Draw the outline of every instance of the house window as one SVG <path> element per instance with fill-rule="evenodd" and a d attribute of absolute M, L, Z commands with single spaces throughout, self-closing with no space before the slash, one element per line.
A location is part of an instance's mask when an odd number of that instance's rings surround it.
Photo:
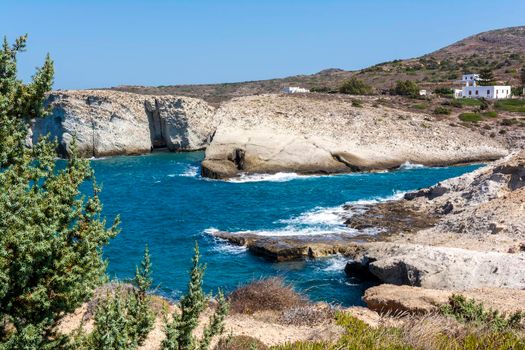
<path fill-rule="evenodd" d="M 490 95 L 490 90 L 487 90 L 487 95 Z"/>
<path fill-rule="evenodd" d="M 472 91 L 469 91 L 469 95 L 472 95 Z"/>
<path fill-rule="evenodd" d="M 477 89 L 475 93 L 477 96 L 479 94 Z"/>

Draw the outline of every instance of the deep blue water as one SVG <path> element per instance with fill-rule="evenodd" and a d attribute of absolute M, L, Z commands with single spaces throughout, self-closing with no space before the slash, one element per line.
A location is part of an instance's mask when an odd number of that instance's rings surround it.
<path fill-rule="evenodd" d="M 145 244 L 149 245 L 154 267 L 154 279 L 160 293 L 176 299 L 185 288 L 195 241 L 199 244 L 206 265 L 205 288 L 210 291 L 221 287 L 228 292 L 242 283 L 261 277 L 279 275 L 315 300 L 321 300 L 349 305 L 359 305 L 364 287 L 344 275 L 344 259 L 339 257 L 300 262 L 270 263 L 243 250 L 215 240 L 206 233 L 214 229 L 230 231 L 253 231 L 260 234 L 322 234 L 326 232 L 353 233 L 340 224 L 341 205 L 348 202 L 385 198 L 400 192 L 428 186 L 475 169 L 477 165 L 442 168 L 407 168 L 391 172 L 315 177 L 298 177 L 291 174 L 279 174 L 267 177 L 249 177 L 240 182 L 228 182 L 203 179 L 198 174 L 203 153 L 157 153 L 151 155 L 102 159 L 92 161 L 98 183 L 103 185 L 101 196 L 104 206 L 104 214 L 110 222 L 119 213 L 122 221 L 120 234 L 105 250 L 105 256 L 109 259 L 109 276 L 121 279 L 130 278 L 142 256 Z"/>

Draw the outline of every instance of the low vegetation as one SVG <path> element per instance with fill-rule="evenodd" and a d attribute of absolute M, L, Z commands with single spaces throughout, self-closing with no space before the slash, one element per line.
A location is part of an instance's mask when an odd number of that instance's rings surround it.
<path fill-rule="evenodd" d="M 242 335 L 240 336 L 232 336 L 226 337 L 221 339 L 215 347 L 214 350 L 266 350 L 269 348 L 263 343 L 258 339 L 248 336 Z"/>
<path fill-rule="evenodd" d="M 395 86 L 391 91 L 392 94 L 397 95 L 413 97 L 415 97 L 419 96 L 419 91 L 420 89 L 416 82 L 409 80 L 405 80 L 403 81 L 397 81 Z"/>
<path fill-rule="evenodd" d="M 458 295 L 450 298 L 449 303 L 443 306 L 440 313 L 420 316 L 405 316 L 399 319 L 398 326 L 389 326 L 382 323 L 376 327 L 372 327 L 360 320 L 344 312 L 338 313 L 336 317 L 337 324 L 344 328 L 344 333 L 339 339 L 328 342 L 318 342 L 306 341 L 272 347 L 273 350 L 329 350 L 352 349 L 391 350 L 457 350 L 461 349 L 472 350 L 494 350 L 525 349 L 525 335 L 522 321 L 523 315 L 518 313 L 505 317 L 493 311 L 485 309 L 482 305 Z"/>
<path fill-rule="evenodd" d="M 480 114 L 479 113 L 469 112 L 464 112 L 466 113 L 461 113 L 458 117 L 461 121 L 468 122 L 478 122 L 482 120 L 482 118 Z"/>
<path fill-rule="evenodd" d="M 276 277 L 266 279 L 258 280 L 240 287 L 233 292 L 227 297 L 230 304 L 232 313 L 248 314 L 252 314 L 259 311 L 283 311 L 295 307 L 303 306 L 307 304 L 307 299 L 296 292 L 280 278 Z"/>
<path fill-rule="evenodd" d="M 339 88 L 339 92 L 344 94 L 357 95 L 369 95 L 373 93 L 373 88 L 365 83 L 361 80 L 357 78 L 353 77 L 348 80 L 344 82 Z"/>
<path fill-rule="evenodd" d="M 506 100 L 500 100 L 495 103 L 495 108 L 499 110 L 507 111 L 508 112 L 512 112 L 525 113 L 525 100 L 521 99 L 508 99 Z"/>
<path fill-rule="evenodd" d="M 450 109 L 443 106 L 439 106 L 434 109 L 434 114 L 441 115 L 449 115 L 451 113 Z"/>

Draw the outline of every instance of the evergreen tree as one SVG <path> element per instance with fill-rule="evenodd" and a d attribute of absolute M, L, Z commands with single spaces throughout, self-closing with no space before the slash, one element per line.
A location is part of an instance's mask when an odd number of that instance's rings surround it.
<path fill-rule="evenodd" d="M 37 69 L 30 83 L 25 84 L 17 78 L 17 54 L 25 50 L 27 35 L 20 37 L 10 46 L 5 38 L 0 53 L 0 318 L 0 349 L 44 349 L 57 348 L 65 344 L 67 339 L 55 333 L 56 321 L 66 313 L 71 312 L 90 296 L 94 288 L 105 281 L 106 264 L 102 257 L 102 248 L 117 232 L 117 221 L 107 230 L 105 221 L 101 216 L 101 205 L 98 195 L 99 190 L 93 180 L 93 193 L 91 197 L 81 195 L 79 188 L 82 183 L 93 178 L 93 173 L 87 160 L 79 159 L 74 152 L 69 160 L 62 166 L 55 161 L 57 142 L 44 138 L 30 148 L 26 146 L 29 124 L 31 119 L 46 116 L 45 99 L 52 86 L 54 72 L 52 60 L 47 56 L 43 66 Z"/>
<path fill-rule="evenodd" d="M 480 75 L 478 82 L 479 85 L 482 86 L 490 86 L 495 84 L 495 81 L 493 73 L 491 69 L 490 68 L 486 68 L 486 69 L 481 70 Z"/>
<path fill-rule="evenodd" d="M 130 337 L 137 340 L 136 341 L 138 345 L 142 345 L 148 334 L 151 330 L 155 319 L 155 315 L 151 308 L 151 298 L 147 293 L 150 289 L 152 284 L 151 269 L 151 261 L 148 247 L 146 246 L 143 259 L 140 266 L 136 268 L 136 272 L 134 282 L 133 294 L 130 302 L 129 317 L 132 321 L 130 327 Z"/>
<path fill-rule="evenodd" d="M 166 320 L 165 331 L 166 337 L 162 344 L 162 350 L 207 350 L 213 337 L 222 333 L 224 319 L 228 312 L 229 306 L 221 292 L 220 291 L 217 299 L 218 305 L 208 324 L 204 330 L 202 339 L 198 339 L 192 335 L 198 325 L 199 317 L 206 307 L 210 299 L 204 293 L 202 289 L 202 285 L 205 267 L 199 263 L 200 257 L 198 246 L 196 243 L 194 257 L 193 257 L 187 294 L 182 297 L 180 303 L 180 313 L 174 311 L 171 321 Z"/>
<path fill-rule="evenodd" d="M 151 262 L 148 248 L 146 247 L 140 267 L 136 267 L 136 274 L 131 288 L 121 284 L 117 286 L 114 292 L 108 291 L 105 297 L 100 300 L 95 312 L 95 318 L 94 330 L 88 335 L 80 333 L 75 342 L 75 348 L 89 350 L 93 349 L 114 350 L 133 350 L 142 344 L 153 327 L 155 315 L 151 308 L 151 298 L 147 293 L 152 285 L 151 270 Z"/>

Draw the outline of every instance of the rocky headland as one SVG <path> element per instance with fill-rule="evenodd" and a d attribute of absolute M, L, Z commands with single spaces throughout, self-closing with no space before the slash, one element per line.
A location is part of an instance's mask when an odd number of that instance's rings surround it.
<path fill-rule="evenodd" d="M 220 122 L 212 142 L 206 150 L 206 157 L 202 164 L 202 172 L 204 176 L 215 178 L 228 178 L 244 173 L 272 173 L 285 171 L 305 174 L 318 173 L 339 173 L 390 169 L 395 168 L 406 162 L 428 165 L 445 165 L 497 159 L 507 154 L 507 150 L 495 141 L 463 127 L 455 127 L 424 114 L 418 114 L 373 104 L 373 100 L 358 107 L 351 100 L 344 98 L 333 98 L 329 99 L 306 96 L 274 95 L 261 95 L 234 99 L 223 104 L 215 113 Z"/>
<path fill-rule="evenodd" d="M 49 117 L 35 120 L 32 126 L 32 142 L 36 142 L 40 136 L 49 135 L 53 138 L 57 138 L 60 144 L 60 152 L 66 156 L 70 151 L 71 141 L 75 138 L 78 151 L 85 157 L 97 157 L 148 153 L 157 148 L 166 148 L 172 151 L 191 151 L 205 149 L 217 125 L 214 115 L 214 108 L 197 98 L 164 95 L 160 96 L 145 95 L 105 90 L 80 90 L 78 91 L 55 91 L 48 97 Z"/>

